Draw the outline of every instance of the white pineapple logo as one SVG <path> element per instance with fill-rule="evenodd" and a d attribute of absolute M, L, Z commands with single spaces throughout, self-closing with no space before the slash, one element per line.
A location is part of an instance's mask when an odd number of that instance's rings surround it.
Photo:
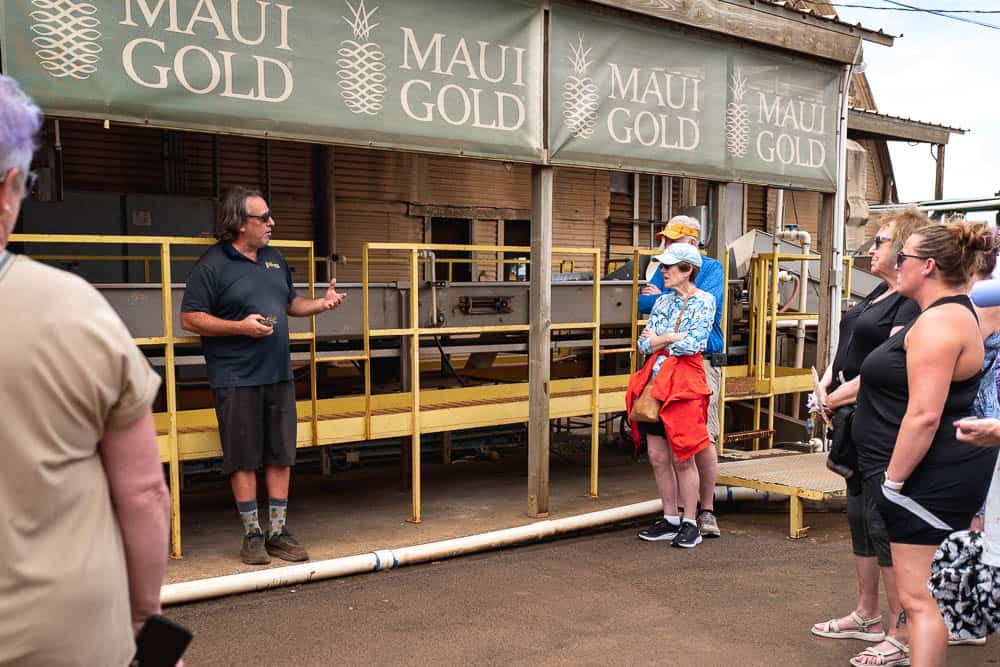
<path fill-rule="evenodd" d="M 70 0 L 31 0 L 37 9 L 29 14 L 32 20 L 31 31 L 36 35 L 32 39 L 40 65 L 54 78 L 70 77 L 83 80 L 95 72 L 103 49 L 97 42 L 102 36 L 97 29 L 101 22 L 96 16 L 98 9 L 92 4 Z"/>
<path fill-rule="evenodd" d="M 588 138 L 593 134 L 597 121 L 599 102 L 597 87 L 588 75 L 588 69 L 592 63 L 588 59 L 592 49 L 584 49 L 583 34 L 580 34 L 578 44 L 570 44 L 572 57 L 567 58 L 573 66 L 575 74 L 570 74 L 563 86 L 563 115 L 572 135 L 577 138 Z"/>
<path fill-rule="evenodd" d="M 731 76 L 731 83 L 729 87 L 734 100 L 728 103 L 726 117 L 726 135 L 727 149 L 730 155 L 741 158 L 747 154 L 749 140 L 750 126 L 748 106 L 742 102 L 747 90 L 747 79 L 743 76 L 741 67 L 737 66 Z"/>
<path fill-rule="evenodd" d="M 358 6 L 354 7 L 349 0 L 345 1 L 353 17 L 342 17 L 353 29 L 354 38 L 341 41 L 336 63 L 339 69 L 337 73 L 342 97 L 349 110 L 356 114 L 376 115 L 380 112 L 385 94 L 384 53 L 378 44 L 369 41 L 370 33 L 379 24 L 370 22 L 378 7 L 368 11 L 365 6 L 364 0 L 360 0 Z"/>

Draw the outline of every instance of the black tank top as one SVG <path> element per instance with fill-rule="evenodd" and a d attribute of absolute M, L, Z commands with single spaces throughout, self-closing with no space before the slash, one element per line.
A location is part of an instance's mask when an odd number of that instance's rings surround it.
<path fill-rule="evenodd" d="M 887 469 L 894 447 L 901 422 L 906 411 L 909 396 L 906 361 L 905 336 L 919 319 L 919 316 L 871 352 L 861 366 L 861 380 L 851 435 L 858 449 L 859 470 L 863 478 L 882 473 Z M 983 449 L 956 440 L 953 420 L 973 415 L 973 403 L 977 394 L 981 371 L 967 380 L 951 382 L 938 428 L 923 462 L 929 464 L 959 463 L 982 455 Z M 976 314 L 968 295 L 957 295 L 939 299 L 926 309 L 949 303 L 960 303 Z"/>

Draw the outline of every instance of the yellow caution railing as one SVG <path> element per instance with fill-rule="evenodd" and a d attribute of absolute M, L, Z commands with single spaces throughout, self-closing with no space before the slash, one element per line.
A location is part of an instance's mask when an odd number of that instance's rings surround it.
<path fill-rule="evenodd" d="M 819 262 L 823 258 L 817 253 L 776 253 L 759 253 L 751 258 L 749 276 L 750 313 L 747 364 L 743 366 L 724 366 L 721 370 L 721 394 L 719 403 L 720 433 L 718 447 L 721 454 L 726 438 L 724 411 L 726 402 L 750 400 L 753 404 L 752 431 L 732 436 L 753 441 L 752 450 L 759 450 L 761 439 L 766 439 L 769 450 L 774 444 L 776 408 L 776 396 L 792 394 L 799 395 L 812 389 L 811 371 L 801 368 L 782 367 L 779 363 L 777 345 L 779 322 L 793 322 L 818 323 L 821 314 L 788 309 L 789 304 L 780 304 L 779 283 L 782 262 L 797 262 L 803 268 L 807 262 Z M 728 347 L 729 307 L 729 290 L 730 268 L 727 260 L 724 265 L 725 296 L 723 304 L 722 326 L 724 350 Z M 851 257 L 844 257 L 845 276 L 844 297 L 850 296 L 853 263 Z M 808 273 L 800 268 L 799 285 L 798 290 L 808 289 Z M 766 428 L 762 428 L 762 412 L 765 399 L 767 403 L 768 420 Z M 727 383 L 730 379 L 738 381 L 735 392 L 727 392 Z"/>
<path fill-rule="evenodd" d="M 96 235 L 13 234 L 9 241 L 13 243 L 104 245 L 159 246 L 158 258 L 161 268 L 160 283 L 163 329 L 163 336 L 135 338 L 136 345 L 163 345 L 165 350 L 165 390 L 168 420 L 167 430 L 169 479 L 171 502 L 171 558 L 181 558 L 180 505 L 180 462 L 178 442 L 177 395 L 175 360 L 175 345 L 201 342 L 198 336 L 177 336 L 174 332 L 172 282 L 171 273 L 172 261 L 189 257 L 176 257 L 171 253 L 174 246 L 210 246 L 216 243 L 215 239 L 183 237 Z M 312 243 L 307 241 L 273 241 L 272 245 L 284 248 L 301 248 L 307 251 L 309 268 L 309 295 L 314 297 L 315 265 Z M 311 358 L 316 359 L 315 318 L 310 318 L 310 334 L 290 334 L 293 340 L 310 340 Z M 315 373 L 312 373 L 312 432 L 315 445 L 317 437 L 316 391 Z M 46 255 L 34 255 L 37 259 Z"/>
<path fill-rule="evenodd" d="M 357 360 L 365 362 L 365 437 L 370 438 L 372 413 L 371 394 L 372 384 L 370 358 L 372 338 L 396 337 L 409 338 L 411 439 L 412 511 L 411 522 L 421 522 L 421 413 L 419 352 L 421 335 L 443 335 L 529 331 L 529 324 L 450 327 L 422 326 L 419 321 L 419 278 L 418 271 L 421 253 L 427 252 L 508 253 L 530 255 L 530 248 L 515 246 L 385 243 L 366 243 L 363 248 L 362 263 L 362 301 L 364 341 L 364 354 Z M 372 251 L 408 252 L 409 278 L 409 327 L 394 329 L 372 329 L 370 325 L 369 273 Z M 594 276 L 592 292 L 592 316 L 589 322 L 552 323 L 552 329 L 569 330 L 591 330 L 592 337 L 591 405 L 592 409 L 590 495 L 597 496 L 598 488 L 600 361 L 600 248 L 553 248 L 553 255 L 588 255 L 592 257 Z M 470 258 L 447 258 L 452 263 L 473 263 L 481 260 Z M 508 260 L 515 263 L 525 263 L 527 260 Z"/>
<path fill-rule="evenodd" d="M 530 248 L 509 246 L 473 246 L 382 244 L 365 245 L 362 258 L 364 347 L 362 355 L 320 357 L 317 352 L 316 319 L 311 317 L 308 332 L 289 334 L 292 341 L 308 341 L 310 346 L 310 392 L 309 439 L 313 446 L 320 445 L 317 371 L 319 364 L 353 362 L 364 363 L 364 438 L 372 437 L 372 412 L 371 339 L 377 337 L 410 337 L 410 365 L 413 385 L 409 393 L 414 477 L 413 520 L 420 521 L 420 420 L 419 337 L 425 335 L 528 331 L 528 324 L 463 327 L 421 327 L 417 318 L 419 314 L 418 289 L 410 289 L 409 300 L 411 317 L 408 328 L 371 330 L 369 304 L 369 250 L 406 252 L 410 286 L 419 285 L 417 265 L 426 260 L 418 255 L 426 250 L 508 252 L 530 255 Z M 173 315 L 171 262 L 197 260 L 194 256 L 174 254 L 174 247 L 207 247 L 217 242 L 209 238 L 102 235 L 13 234 L 11 243 L 48 244 L 121 245 L 159 248 L 159 253 L 139 255 L 99 255 L 33 254 L 34 259 L 54 261 L 143 261 L 145 281 L 150 282 L 150 264 L 160 261 L 160 285 L 163 332 L 161 336 L 133 338 L 137 345 L 164 347 L 166 408 L 165 421 L 165 451 L 161 456 L 167 464 L 171 499 L 171 557 L 180 558 L 182 554 L 180 500 L 181 455 L 179 447 L 178 402 L 174 346 L 200 343 L 200 337 L 176 335 Z M 590 330 L 592 337 L 592 367 L 590 409 L 592 420 L 590 494 L 596 497 L 598 490 L 598 437 L 600 381 L 600 280 L 593 281 L 592 319 L 588 322 L 554 323 L 553 328 L 564 330 Z M 308 265 L 308 296 L 315 297 L 315 268 L 317 261 L 311 241 L 271 241 L 271 246 L 305 250 L 305 257 L 289 255 L 286 260 L 306 261 Z M 600 250 L 592 248 L 555 248 L 555 254 L 591 256 L 596 276 L 600 268 Z M 200 432 L 214 416 L 193 416 Z M 213 455 L 213 450 L 202 443 L 193 458 Z M 573 263 L 561 260 L 559 268 L 572 271 Z M 505 260 L 509 263 L 530 263 L 530 260 Z M 460 261 L 447 257 L 448 263 Z"/>

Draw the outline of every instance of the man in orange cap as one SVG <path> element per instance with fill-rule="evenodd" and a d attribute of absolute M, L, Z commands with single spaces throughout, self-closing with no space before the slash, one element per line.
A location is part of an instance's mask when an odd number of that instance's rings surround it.
<path fill-rule="evenodd" d="M 718 406 L 721 374 L 709 361 L 711 355 L 723 352 L 723 338 L 721 328 L 721 317 L 724 294 L 724 272 L 721 262 L 704 256 L 702 266 L 695 281 L 695 287 L 711 294 L 716 300 L 715 319 L 705 352 L 704 364 L 707 381 L 712 394 L 708 409 L 708 432 L 713 444 L 717 444 L 720 430 Z M 718 473 L 717 447 L 713 446 L 700 451 L 695 457 L 700 479 L 700 508 L 697 516 L 698 526 L 705 537 L 717 537 L 721 535 L 714 512 L 714 497 L 715 483 Z M 683 214 L 671 218 L 656 237 L 660 239 L 664 249 L 675 243 L 689 244 L 697 248 L 700 242 L 701 222 L 695 218 Z M 638 298 L 638 309 L 640 314 L 648 314 L 657 300 L 664 294 L 673 291 L 664 289 L 662 272 L 656 270 L 642 289 Z"/>

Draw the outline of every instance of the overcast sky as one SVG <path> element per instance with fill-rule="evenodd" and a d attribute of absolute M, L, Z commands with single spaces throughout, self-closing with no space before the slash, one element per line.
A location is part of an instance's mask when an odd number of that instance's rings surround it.
<path fill-rule="evenodd" d="M 966 135 L 952 135 L 946 150 L 944 198 L 991 196 L 1000 190 L 1000 31 L 919 12 L 871 10 L 836 6 L 841 19 L 901 36 L 891 48 L 869 43 L 864 44 L 866 71 L 879 112 L 970 130 Z M 911 145 L 891 141 L 890 148 L 899 197 L 903 202 L 934 198 L 935 164 L 927 144 Z M 1000 10 L 1000 0 L 903 0 L 907 5 L 933 9 L 963 9 Z M 960 14 L 966 18 L 1000 26 L 1000 14 Z M 892 6 L 882 0 L 841 0 L 846 3 L 879 6 Z"/>

